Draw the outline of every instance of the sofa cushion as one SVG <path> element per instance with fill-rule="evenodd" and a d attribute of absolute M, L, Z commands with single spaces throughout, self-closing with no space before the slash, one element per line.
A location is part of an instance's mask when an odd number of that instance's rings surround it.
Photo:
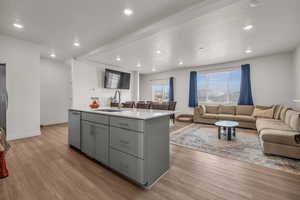
<path fill-rule="evenodd" d="M 243 105 L 239 105 L 237 106 L 236 107 L 236 115 L 246 115 L 251 116 L 253 112 L 254 108 L 254 106 Z"/>
<path fill-rule="evenodd" d="M 290 125 L 290 122 L 292 115 L 296 114 L 298 112 L 291 110 L 287 110 L 285 115 L 284 122 L 288 125 Z"/>
<path fill-rule="evenodd" d="M 274 108 L 262 109 L 260 109 L 256 107 L 255 108 L 253 112 L 253 115 L 251 116 L 258 118 L 267 118 L 272 119 L 274 115 Z"/>
<path fill-rule="evenodd" d="M 259 133 L 260 132 L 263 130 L 267 129 L 271 129 L 287 131 L 294 131 L 289 127 L 290 126 L 284 123 L 284 122 L 280 120 L 268 119 L 258 118 L 256 122 L 256 126 Z"/>
<path fill-rule="evenodd" d="M 300 124 L 300 113 L 295 111 L 292 111 L 292 114 L 289 121 L 289 126 L 295 131 L 300 131 L 300 126 L 299 128 Z"/>
<path fill-rule="evenodd" d="M 256 118 L 252 116 L 242 115 L 236 115 L 235 117 L 234 115 L 234 120 L 238 121 L 249 122 L 255 122 L 256 120 Z"/>
<path fill-rule="evenodd" d="M 274 119 L 280 120 L 278 119 L 280 119 L 280 115 L 283 105 L 276 105 L 274 109 Z"/>
<path fill-rule="evenodd" d="M 299 132 L 295 131 L 287 131 L 279 130 L 267 129 L 261 131 L 260 136 L 262 140 L 270 143 L 274 143 L 288 145 L 296 146 L 300 146 L 299 140 L 300 134 Z"/>
<path fill-rule="evenodd" d="M 266 106 L 256 105 L 255 108 L 262 110 L 267 110 L 273 108 L 273 106 Z"/>
<path fill-rule="evenodd" d="M 228 114 L 235 115 L 235 112 L 236 106 L 227 106 L 221 105 L 219 108 L 219 114 Z"/>
<path fill-rule="evenodd" d="M 218 118 L 218 114 L 205 113 L 205 114 L 201 116 L 202 118 L 211 119 L 217 119 Z"/>
<path fill-rule="evenodd" d="M 214 114 L 218 114 L 219 112 L 219 106 L 205 106 L 206 113 Z"/>
<path fill-rule="evenodd" d="M 230 121 L 235 120 L 235 115 L 227 114 L 219 114 L 218 117 L 219 120 L 229 120 Z"/>
<path fill-rule="evenodd" d="M 285 116 L 287 111 L 291 109 L 285 106 L 283 106 L 280 114 L 280 120 L 283 120 L 284 122 Z"/>

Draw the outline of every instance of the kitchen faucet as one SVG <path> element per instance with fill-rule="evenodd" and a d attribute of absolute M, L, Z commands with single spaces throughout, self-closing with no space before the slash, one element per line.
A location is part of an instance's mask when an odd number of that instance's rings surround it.
<path fill-rule="evenodd" d="M 121 107 L 121 91 L 120 90 L 116 90 L 114 96 L 115 101 L 117 97 L 117 93 L 118 95 L 118 109 L 122 108 Z"/>

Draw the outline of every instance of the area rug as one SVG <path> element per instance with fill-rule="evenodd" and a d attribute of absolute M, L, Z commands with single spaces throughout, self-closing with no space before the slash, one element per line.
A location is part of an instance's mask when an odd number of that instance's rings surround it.
<path fill-rule="evenodd" d="M 173 133 L 184 129 L 193 123 L 189 122 L 182 122 L 176 121 L 175 124 L 171 122 L 170 123 L 170 133 Z"/>
<path fill-rule="evenodd" d="M 281 170 L 292 173 L 300 175 L 300 160 L 289 159 L 284 157 L 278 156 L 267 156 L 262 153 L 260 142 L 256 130 L 241 129 L 237 129 L 236 133 L 237 133 L 236 137 L 232 141 L 228 141 L 223 137 L 220 141 L 217 136 L 217 128 L 211 125 L 195 124 L 190 124 L 178 130 L 171 132 L 171 143 L 191 148 L 204 152 L 228 158 L 247 162 L 263 166 Z"/>

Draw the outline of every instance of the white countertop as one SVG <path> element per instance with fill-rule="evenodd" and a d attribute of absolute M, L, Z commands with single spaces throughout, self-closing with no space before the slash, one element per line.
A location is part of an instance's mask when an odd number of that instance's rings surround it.
<path fill-rule="evenodd" d="M 159 117 L 171 115 L 176 113 L 176 111 L 158 110 L 146 109 L 126 108 L 121 108 L 121 111 L 119 112 L 105 112 L 100 110 L 103 109 L 111 109 L 118 110 L 117 108 L 105 107 L 103 107 L 95 109 L 91 109 L 90 107 L 86 106 L 82 107 L 74 107 L 69 109 L 72 110 L 85 112 L 96 113 L 111 116 L 115 116 L 129 118 L 139 119 L 143 120 L 156 118 Z"/>

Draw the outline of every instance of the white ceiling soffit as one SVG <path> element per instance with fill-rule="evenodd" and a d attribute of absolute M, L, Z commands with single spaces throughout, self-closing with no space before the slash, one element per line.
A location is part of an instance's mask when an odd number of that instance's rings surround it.
<path fill-rule="evenodd" d="M 279 0 L 260 0 L 261 3 L 256 8 L 249 7 L 249 0 L 231 1 L 206 1 L 180 12 L 144 29 L 119 40 L 113 43 L 103 46 L 80 58 L 109 65 L 121 66 L 130 70 L 137 70 L 143 73 L 152 73 L 152 69 L 155 68 L 156 72 L 169 70 L 177 68 L 197 66 L 228 62 L 253 57 L 293 50 L 300 42 L 300 25 L 298 21 L 300 18 L 300 0 L 294 0 L 285 1 Z M 250 24 L 254 26 L 252 30 L 244 32 L 243 27 Z M 251 49 L 252 53 L 248 54 L 244 53 L 246 49 Z M 160 50 L 162 54 L 156 54 L 156 50 Z M 121 60 L 117 61 L 116 56 L 119 56 Z M 137 67 L 137 63 L 141 63 L 141 67 Z M 182 65 L 178 64 L 182 61 Z"/>

